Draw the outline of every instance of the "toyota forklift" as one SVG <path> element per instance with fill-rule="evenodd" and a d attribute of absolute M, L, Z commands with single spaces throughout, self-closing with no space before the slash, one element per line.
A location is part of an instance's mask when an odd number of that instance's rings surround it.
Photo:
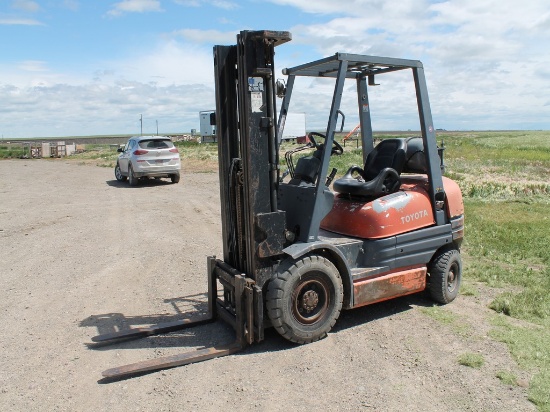
<path fill-rule="evenodd" d="M 204 316 L 96 336 L 91 340 L 102 344 L 164 333 L 201 325 L 221 319 L 235 328 L 236 340 L 230 343 L 110 369 L 102 373 L 106 379 L 117 379 L 228 355 L 264 338 L 265 328 L 272 327 L 288 341 L 303 344 L 323 339 L 334 325 L 343 309 L 351 309 L 427 290 L 435 301 L 446 305 L 458 295 L 462 269 L 460 250 L 464 232 L 464 208 L 458 184 L 443 176 L 443 150 L 437 146 L 423 67 L 421 61 L 341 53 L 282 71 L 287 82 L 276 81 L 274 70 L 275 48 L 291 40 L 290 32 L 272 31 L 242 31 L 237 36 L 237 45 L 214 47 L 216 110 L 223 258 L 207 257 L 208 311 Z M 374 145 L 368 91 L 380 76 L 388 76 L 397 71 L 410 71 L 414 82 L 421 133 L 421 137 L 389 138 Z M 326 78 L 334 80 L 334 90 L 325 133 L 310 133 L 306 146 L 285 153 L 287 171 L 283 173 L 279 154 L 282 133 L 289 110 L 296 77 Z M 351 166 L 336 180 L 337 170 L 329 170 L 330 157 L 344 152 L 335 137 L 345 82 L 348 78 L 356 83 L 364 164 Z M 278 118 L 276 100 L 282 96 Z"/>

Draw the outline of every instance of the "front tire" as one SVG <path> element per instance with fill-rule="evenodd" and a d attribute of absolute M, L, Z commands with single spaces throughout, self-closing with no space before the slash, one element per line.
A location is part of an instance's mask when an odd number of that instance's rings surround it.
<path fill-rule="evenodd" d="M 433 300 L 441 304 L 446 304 L 452 302 L 458 294 L 462 277 L 462 265 L 460 253 L 457 249 L 448 249 L 436 254 L 429 267 L 429 288 L 430 294 Z"/>
<path fill-rule="evenodd" d="M 138 182 L 138 178 L 134 175 L 133 169 L 130 163 L 128 170 L 128 178 L 130 186 L 137 186 Z"/>
<path fill-rule="evenodd" d="M 267 313 L 277 332 L 290 341 L 297 343 L 310 343 L 325 337 L 335 323 L 341 311 L 343 300 L 343 287 L 339 272 L 329 260 L 321 256 L 311 255 L 289 264 L 285 270 L 278 273 L 268 286 L 266 298 Z"/>
<path fill-rule="evenodd" d="M 127 179 L 127 177 L 123 175 L 122 174 L 118 162 L 115 168 L 115 176 L 117 181 L 122 182 L 126 181 Z"/>

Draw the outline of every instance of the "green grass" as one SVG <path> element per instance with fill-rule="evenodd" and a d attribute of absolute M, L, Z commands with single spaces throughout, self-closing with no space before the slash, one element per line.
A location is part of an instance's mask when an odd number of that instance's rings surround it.
<path fill-rule="evenodd" d="M 491 331 L 491 336 L 495 339 L 507 344 L 513 357 L 517 361 L 518 365 L 526 369 L 536 371 L 529 385 L 528 394 L 529 400 L 538 406 L 539 410 L 546 412 L 550 411 L 550 328 L 547 326 L 530 325 L 520 326 L 512 324 L 506 317 L 500 316 L 496 316 L 492 321 L 495 328 Z"/>
<path fill-rule="evenodd" d="M 445 309 L 439 306 L 433 306 L 429 307 L 421 308 L 421 312 L 427 315 L 433 319 L 441 323 L 446 325 L 450 325 L 455 323 L 457 319 L 456 315 Z"/>
<path fill-rule="evenodd" d="M 505 371 L 501 370 L 496 373 L 496 377 L 504 384 L 514 386 L 518 385 L 517 384 L 517 379 L 516 375 L 508 371 Z"/>
<path fill-rule="evenodd" d="M 468 264 L 466 275 L 484 282 L 493 287 L 516 286 L 522 290 L 515 292 L 507 292 L 498 297 L 491 305 L 493 309 L 511 316 L 537 323 L 550 325 L 550 249 L 550 218 L 547 205 L 543 203 L 533 203 L 529 204 L 516 202 L 487 203 L 466 199 L 466 225 L 465 248 L 475 264 Z"/>
<path fill-rule="evenodd" d="M 495 132 L 449 133 L 441 137 L 445 142 L 447 168 L 451 177 L 469 185 L 463 189 L 466 196 L 492 200 L 496 197 L 530 196 L 540 194 L 547 197 L 550 193 L 550 132 Z"/>
<path fill-rule="evenodd" d="M 182 171 L 205 173 L 218 171 L 218 154 L 217 143 L 199 143 L 195 141 L 189 141 L 187 142 L 176 142 L 175 144 L 179 151 L 182 163 Z"/>
<path fill-rule="evenodd" d="M 479 292 L 477 288 L 471 283 L 469 279 L 463 279 L 463 280 L 460 287 L 460 294 L 464 296 L 472 296 L 476 297 L 479 296 Z"/>
<path fill-rule="evenodd" d="M 481 354 L 473 353 L 468 352 L 468 353 L 461 354 L 458 358 L 458 363 L 465 366 L 478 369 L 482 367 L 485 361 L 484 360 L 483 356 Z"/>
<path fill-rule="evenodd" d="M 175 145 L 180 152 L 180 156 L 184 159 L 212 160 L 216 162 L 217 167 L 218 152 L 217 143 L 200 143 L 193 141 L 181 142 L 176 142 Z"/>
<path fill-rule="evenodd" d="M 471 326 L 464 320 L 459 317 L 455 314 L 439 306 L 428 307 L 420 308 L 421 312 L 429 317 L 442 324 L 450 327 L 453 332 L 461 336 L 469 336 L 471 333 Z"/>
<path fill-rule="evenodd" d="M 6 159 L 19 158 L 26 153 L 28 154 L 28 149 L 18 144 L 11 144 L 9 145 L 0 145 L 0 159 Z"/>

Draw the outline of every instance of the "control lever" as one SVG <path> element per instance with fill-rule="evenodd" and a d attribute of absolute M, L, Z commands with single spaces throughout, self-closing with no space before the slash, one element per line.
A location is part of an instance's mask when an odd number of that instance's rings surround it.
<path fill-rule="evenodd" d="M 333 168 L 329 176 L 327 177 L 326 184 L 327 188 L 330 185 L 334 178 L 337 172 L 337 169 L 335 168 Z"/>

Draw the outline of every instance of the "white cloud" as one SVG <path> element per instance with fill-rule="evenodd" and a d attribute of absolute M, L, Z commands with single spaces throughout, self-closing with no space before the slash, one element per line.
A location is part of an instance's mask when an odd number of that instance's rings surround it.
<path fill-rule="evenodd" d="M 211 5 L 211 6 L 227 10 L 235 9 L 241 7 L 236 3 L 231 1 L 225 0 L 173 0 L 174 3 L 184 6 L 189 7 L 199 7 L 202 5 Z"/>
<path fill-rule="evenodd" d="M 121 60 L 105 62 L 104 65 L 113 71 L 114 78 L 146 83 L 152 82 L 159 85 L 182 84 L 200 84 L 213 85 L 214 81 L 212 52 L 210 48 L 194 46 L 187 43 L 179 43 L 173 40 L 169 40 L 153 47 L 150 52 L 129 56 Z"/>
<path fill-rule="evenodd" d="M 177 4 L 188 7 L 199 7 L 201 4 L 202 3 L 198 0 L 173 0 L 174 3 Z"/>
<path fill-rule="evenodd" d="M 94 134 L 114 134 L 135 133 L 139 132 L 139 115 L 143 115 L 145 133 L 154 132 L 158 120 L 160 133 L 187 132 L 199 126 L 199 111 L 213 107 L 203 102 L 213 101 L 213 89 L 200 85 L 161 86 L 134 82 L 117 82 L 111 85 L 101 84 L 89 84 L 77 86 L 62 84 L 22 88 L 14 86 L 0 86 L 0 92 L 5 98 L 2 111 L 0 131 L 6 138 L 15 137 L 35 137 L 78 136 Z"/>
<path fill-rule="evenodd" d="M 63 3 L 64 7 L 68 9 L 73 11 L 77 11 L 78 10 L 80 6 L 78 1 L 76 0 L 64 0 Z"/>
<path fill-rule="evenodd" d="M 15 18 L 2 18 L 4 19 L 0 19 L 0 25 L 23 25 L 32 26 L 45 25 L 39 21 L 33 19 Z"/>
<path fill-rule="evenodd" d="M 274 3 L 291 5 L 308 12 L 336 16 L 323 23 L 300 25 L 289 29 L 293 35 L 293 43 L 313 47 L 322 56 L 332 55 L 337 51 L 418 59 L 424 61 L 436 127 L 488 128 L 541 127 L 542 123 L 548 125 L 550 85 L 547 78 L 550 58 L 546 50 L 550 40 L 550 15 L 545 4 L 539 1 L 525 1 L 519 8 L 514 0 L 505 0 L 482 2 L 475 0 L 451 0 L 434 3 L 410 0 L 397 3 L 390 2 L 353 0 L 343 3 L 324 0 L 313 2 L 301 0 L 270 0 Z M 384 82 L 381 87 L 373 89 L 373 94 L 384 90 L 390 98 L 394 93 Z M 393 122 L 399 129 L 408 127 L 394 115 Z M 385 127 L 373 115 L 374 127 Z M 373 100 L 372 108 L 384 104 Z M 388 106 L 389 114 L 396 111 Z"/>
<path fill-rule="evenodd" d="M 19 69 L 30 72 L 43 72 L 48 71 L 47 64 L 43 61 L 38 61 L 31 60 L 27 61 L 24 61 L 19 64 Z"/>
<path fill-rule="evenodd" d="M 155 132 L 158 119 L 160 133 L 186 132 L 199 127 L 198 111 L 215 108 L 214 89 L 213 60 L 211 49 L 168 41 L 152 49 L 151 53 L 103 63 L 104 67 L 89 74 L 88 79 L 54 71 L 43 61 L 24 61 L 14 67 L 0 64 L 0 95 L 4 96 L 0 116 L 0 132 L 6 137 L 37 137 L 101 134 L 114 134 L 135 133 L 139 131 L 139 114 L 144 116 L 144 131 Z"/>
<path fill-rule="evenodd" d="M 163 11 L 159 0 L 123 0 L 119 2 L 114 4 L 108 14 L 112 16 L 118 16 L 124 13 L 130 13 L 159 12 Z"/>
<path fill-rule="evenodd" d="M 215 7 L 228 10 L 239 8 L 239 5 L 235 3 L 230 1 L 220 0 L 213 0 L 208 2 Z"/>
<path fill-rule="evenodd" d="M 37 2 L 28 0 L 14 0 L 12 3 L 12 7 L 16 9 L 22 10 L 28 12 L 36 12 L 40 10 L 40 6 Z"/>
<path fill-rule="evenodd" d="M 223 32 L 216 30 L 183 29 L 173 32 L 172 35 L 184 38 L 186 40 L 192 43 L 201 44 L 232 44 L 236 43 L 236 36 L 238 31 Z"/>

